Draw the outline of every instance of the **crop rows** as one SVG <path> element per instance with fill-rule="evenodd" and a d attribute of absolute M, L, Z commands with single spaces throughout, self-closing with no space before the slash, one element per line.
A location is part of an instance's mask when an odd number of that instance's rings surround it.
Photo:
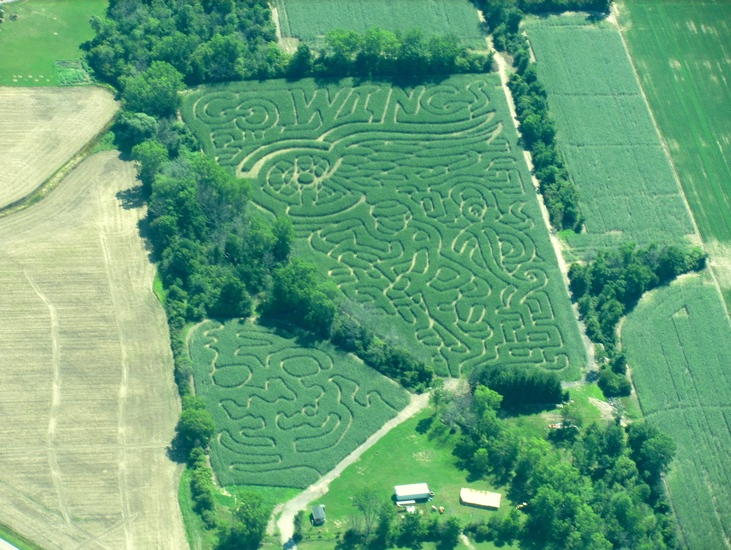
<path fill-rule="evenodd" d="M 639 304 L 635 312 L 628 317 L 623 329 L 623 340 L 642 408 L 649 421 L 674 438 L 678 448 L 677 459 L 672 463 L 668 484 L 688 548 L 723 548 L 731 530 L 731 477 L 726 466 L 731 449 L 731 374 L 728 369 L 731 359 L 731 327 L 715 287 L 711 282 L 687 277 L 668 288 L 661 289 Z"/>
<path fill-rule="evenodd" d="M 260 207 L 274 214 L 290 216 L 300 240 L 300 250 L 314 259 L 351 300 L 373 306 L 382 314 L 378 325 L 392 331 L 392 336 L 432 362 L 439 373 L 457 375 L 485 362 L 536 365 L 572 376 L 585 357 L 570 306 L 538 208 L 536 196 L 518 150 L 513 128 L 502 124 L 510 116 L 494 75 L 452 78 L 438 85 L 419 85 L 405 88 L 371 83 L 354 86 L 348 81 L 319 88 L 313 81 L 235 84 L 204 89 L 185 99 L 184 114 L 211 153 L 240 176 L 255 180 L 253 198 Z"/>
<path fill-rule="evenodd" d="M 351 357 L 329 347 L 305 348 L 267 329 L 248 323 L 233 320 L 224 325 L 208 321 L 196 330 L 191 347 L 197 390 L 213 413 L 218 432 L 212 446 L 212 463 L 222 485 L 246 484 L 306 487 L 332 468 L 408 403 L 408 394 L 394 383 Z"/>
<path fill-rule="evenodd" d="M 468 46 L 477 49 L 485 49 L 486 45 L 476 8 L 467 0 L 384 0 L 316 0 L 275 0 L 283 37 L 299 39 L 311 45 L 320 45 L 325 34 L 330 30 L 341 29 L 362 32 L 369 28 L 376 27 L 394 31 L 406 31 L 419 28 L 426 34 L 454 34 Z"/>
<path fill-rule="evenodd" d="M 588 23 L 585 17 L 569 17 L 533 19 L 528 21 L 528 34 L 537 59 L 540 77 L 548 92 L 550 108 L 557 121 L 559 143 L 569 170 L 578 187 L 586 220 L 586 234 L 569 236 L 570 245 L 579 249 L 595 249 L 629 241 L 642 245 L 654 243 L 679 244 L 695 232 L 669 162 L 662 147 L 618 31 L 608 23 Z"/>
<path fill-rule="evenodd" d="M 727 2 L 697 2 L 639 1 L 630 3 L 623 15 L 631 20 L 631 24 L 622 25 L 645 92 L 667 143 L 695 220 L 711 257 L 713 269 L 722 286 L 727 305 L 731 308 L 731 264 L 727 261 L 731 239 L 731 197 L 728 184 L 731 179 L 731 90 L 731 56 L 728 45 L 731 41 L 731 5 Z"/>

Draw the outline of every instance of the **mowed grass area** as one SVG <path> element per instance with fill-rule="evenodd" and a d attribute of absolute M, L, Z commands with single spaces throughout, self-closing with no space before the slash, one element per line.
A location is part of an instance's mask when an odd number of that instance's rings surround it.
<path fill-rule="evenodd" d="M 89 22 L 92 16 L 103 17 L 108 5 L 108 0 L 22 0 L 3 5 L 5 13 L 5 20 L 0 27 L 0 86 L 56 86 L 62 84 L 55 61 L 79 60 L 81 56 L 80 45 L 94 37 L 94 32 Z"/>
<path fill-rule="evenodd" d="M 191 355 L 194 365 L 196 393 L 204 399 L 214 418 L 218 432 L 211 446 L 211 461 L 221 485 L 250 484 L 305 488 L 327 472 L 409 403 L 409 394 L 394 382 L 331 346 L 304 348 L 291 339 L 249 322 L 232 320 L 223 325 L 210 321 L 199 326 L 192 337 Z"/>
<path fill-rule="evenodd" d="M 565 378 L 577 377 L 587 358 L 524 159 L 517 140 L 497 74 L 455 76 L 438 83 L 400 87 L 389 83 L 354 83 L 350 80 L 246 83 L 201 88 L 184 99 L 183 114 L 209 153 L 240 176 L 254 180 L 253 201 L 266 212 L 291 218 L 298 238 L 297 254 L 311 258 L 348 298 L 369 308 L 378 331 L 431 362 L 440 374 L 460 375 L 483 363 L 530 364 L 557 372 Z"/>
<path fill-rule="evenodd" d="M 352 504 L 352 495 L 365 488 L 373 488 L 384 502 L 391 502 L 394 485 L 426 482 L 435 494 L 433 502 L 417 505 L 419 511 L 425 513 L 425 519 L 438 514 L 430 510 L 432 504 L 445 507 L 445 515 L 456 515 L 464 524 L 488 518 L 496 514 L 501 516 L 508 513 L 513 505 L 505 494 L 505 488 L 491 486 L 485 481 L 466 481 L 467 472 L 458 468 L 456 457 L 452 454 L 458 435 L 449 433 L 447 428 L 436 433 L 430 430 L 433 424 L 442 422 L 433 417 L 433 410 L 427 410 L 393 429 L 330 484 L 329 492 L 310 505 L 322 504 L 326 505 L 327 523 L 321 527 L 306 528 L 306 537 L 313 539 L 331 539 L 348 529 L 352 516 L 357 516 L 359 512 Z M 499 511 L 493 511 L 460 505 L 459 492 L 462 487 L 501 492 L 503 497 Z M 492 544 L 485 543 L 476 546 L 481 549 L 495 548 Z M 301 547 L 306 550 L 310 547 L 305 543 Z M 335 545 L 330 541 L 329 549 Z M 501 546 L 508 550 L 512 546 Z"/>
<path fill-rule="evenodd" d="M 731 532 L 731 474 L 728 468 L 731 445 L 731 328 L 715 286 L 706 274 L 683 277 L 669 286 L 653 292 L 641 300 L 635 311 L 628 316 L 622 331 L 622 339 L 643 411 L 648 421 L 672 436 L 677 445 L 678 451 L 666 480 L 687 548 L 727 548 Z"/>
<path fill-rule="evenodd" d="M 634 1 L 621 3 L 621 24 L 644 90 L 666 141 L 700 232 L 707 246 L 715 272 L 722 285 L 726 303 L 731 305 L 731 165 L 728 160 L 731 156 L 731 2 L 707 1 L 682 2 L 662 0 Z"/>
<path fill-rule="evenodd" d="M 537 60 L 539 75 L 547 90 L 550 109 L 557 122 L 559 144 L 571 175 L 578 186 L 582 211 L 586 217 L 585 233 L 565 235 L 569 244 L 580 252 L 631 241 L 639 245 L 688 243 L 693 237 L 694 229 L 672 169 L 653 124 L 651 116 L 616 27 L 606 22 L 591 22 L 583 15 L 526 19 L 526 29 Z"/>
<path fill-rule="evenodd" d="M 406 31 L 419 28 L 427 35 L 452 33 L 461 39 L 468 47 L 481 50 L 487 49 L 477 9 L 469 0 L 275 0 L 282 36 L 289 38 L 296 38 L 314 46 L 321 44 L 325 34 L 333 29 L 343 29 L 362 32 L 369 28 L 376 27 L 394 31 Z"/>

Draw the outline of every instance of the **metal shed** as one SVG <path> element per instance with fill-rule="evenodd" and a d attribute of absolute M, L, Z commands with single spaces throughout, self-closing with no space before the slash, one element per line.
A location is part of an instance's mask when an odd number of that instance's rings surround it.
<path fill-rule="evenodd" d="M 408 500 L 422 500 L 427 499 L 433 496 L 433 494 L 426 483 L 416 483 L 418 484 L 413 484 L 397 486 L 394 487 L 396 502 Z"/>
<path fill-rule="evenodd" d="M 325 509 L 324 505 L 318 505 L 311 508 L 312 521 L 314 525 L 321 525 L 325 523 L 326 519 Z"/>

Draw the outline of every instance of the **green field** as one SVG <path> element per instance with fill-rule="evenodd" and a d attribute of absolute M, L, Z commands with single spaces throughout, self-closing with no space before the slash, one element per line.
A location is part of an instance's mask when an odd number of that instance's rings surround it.
<path fill-rule="evenodd" d="M 358 362 L 351 356 L 339 352 L 328 346 L 305 348 L 271 330 L 243 321 L 230 321 L 223 325 L 209 320 L 197 328 L 192 337 L 190 351 L 194 366 L 196 393 L 204 399 L 213 416 L 218 432 L 211 446 L 211 461 L 221 485 L 266 485 L 305 488 L 331 469 L 408 403 L 408 393 L 390 380 Z"/>
<path fill-rule="evenodd" d="M 353 84 L 349 79 L 320 86 L 311 80 L 237 84 L 203 88 L 185 98 L 182 112 L 207 149 L 225 166 L 254 181 L 253 201 L 266 212 L 290 216 L 299 239 L 297 254 L 312 258 L 348 298 L 375 308 L 377 329 L 431 362 L 439 373 L 457 375 L 483 363 L 530 364 L 560 372 L 565 378 L 576 377 L 586 358 L 569 301 L 517 140 L 505 100 L 496 75 L 465 75 L 434 84 L 402 88 L 382 83 Z"/>
<path fill-rule="evenodd" d="M 469 47 L 482 50 L 486 49 L 485 35 L 482 30 L 477 10 L 470 0 L 274 0 L 278 13 L 282 36 L 299 39 L 313 45 L 319 45 L 326 32 L 336 29 L 343 29 L 362 32 L 369 28 L 376 27 L 394 31 L 407 31 L 413 29 L 421 29 L 426 35 L 451 33 L 457 36 Z"/>
<path fill-rule="evenodd" d="M 56 63 L 79 60 L 82 53 L 78 46 L 95 36 L 89 21 L 92 16 L 103 17 L 108 4 L 108 0 L 21 0 L 3 6 L 5 11 L 5 20 L 0 26 L 0 86 L 54 86 L 77 83 L 87 74 L 74 63 Z"/>
<path fill-rule="evenodd" d="M 307 528 L 306 535 L 315 539 L 319 532 L 323 538 L 331 538 L 348 528 L 351 516 L 358 513 L 352 502 L 353 494 L 367 487 L 374 489 L 383 501 L 390 502 L 394 485 L 426 482 L 435 494 L 433 502 L 418 505 L 428 519 L 437 513 L 430 511 L 432 504 L 445 507 L 445 514 L 457 516 L 465 524 L 474 521 L 486 520 L 495 514 L 504 515 L 513 507 L 503 488 L 491 486 L 485 481 L 466 481 L 467 472 L 456 467 L 457 459 L 452 453 L 459 435 L 450 435 L 448 430 L 436 437 L 427 430 L 434 423 L 433 411 L 427 410 L 393 429 L 355 463 L 344 470 L 342 474 L 331 483 L 329 492 L 310 505 L 322 504 L 326 506 L 328 521 L 323 528 Z M 459 490 L 463 487 L 502 492 L 500 511 L 491 511 L 460 505 Z M 481 550 L 496 548 L 492 543 L 484 543 L 475 546 Z M 506 550 L 510 550 L 513 546 L 501 546 Z M 329 548 L 334 546 L 331 541 Z"/>
<path fill-rule="evenodd" d="M 559 144 L 570 173 L 578 186 L 582 211 L 586 217 L 586 233 L 566 236 L 570 245 L 577 250 L 594 249 L 631 241 L 640 245 L 669 243 L 682 244 L 695 232 L 666 154 L 663 149 L 617 29 L 608 23 L 591 23 L 582 15 L 527 19 L 526 27 L 538 64 L 539 75 L 548 92 L 550 109 L 557 122 Z"/>
<path fill-rule="evenodd" d="M 649 422 L 674 438 L 678 448 L 677 456 L 667 477 L 667 483 L 687 548 L 726 548 L 731 537 L 731 476 L 728 465 L 731 454 L 731 348 L 731 327 L 716 288 L 706 275 L 693 275 L 682 278 L 668 287 L 655 291 L 643 299 L 624 324 L 622 338 L 644 414 Z"/>
<path fill-rule="evenodd" d="M 722 283 L 727 304 L 731 305 L 731 165 L 728 161 L 731 156 L 731 3 L 704 1 L 684 2 L 661 0 L 644 1 L 634 0 L 622 6 L 622 26 L 643 87 L 668 146 L 695 219 L 716 268 L 716 274 Z"/>
<path fill-rule="evenodd" d="M 185 98 L 182 112 L 208 151 L 240 176 L 255 179 L 253 199 L 262 210 L 290 217 L 300 239 L 298 254 L 310 257 L 354 301 L 377 306 L 379 329 L 433 363 L 440 374 L 467 372 L 481 363 L 532 364 L 575 378 L 585 361 L 585 353 L 527 171 L 511 124 L 504 96 L 495 75 L 466 75 L 435 84 L 403 88 L 381 83 L 352 84 L 348 79 L 320 87 L 312 81 L 249 83 L 203 88 Z"/>

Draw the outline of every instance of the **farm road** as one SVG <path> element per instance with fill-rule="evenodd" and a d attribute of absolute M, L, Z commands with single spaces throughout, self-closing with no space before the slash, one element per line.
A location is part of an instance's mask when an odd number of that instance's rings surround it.
<path fill-rule="evenodd" d="M 292 539 L 293 531 L 293 521 L 297 512 L 305 508 L 307 504 L 320 497 L 326 493 L 331 482 L 335 479 L 349 466 L 358 460 L 362 454 L 377 442 L 392 429 L 415 415 L 427 407 L 429 402 L 429 394 L 411 395 L 411 402 L 395 417 L 382 426 L 379 430 L 370 436 L 367 440 L 344 459 L 332 470 L 326 474 L 322 478 L 295 497 L 284 504 L 281 515 L 275 523 L 279 529 L 283 546 L 287 549 L 292 550 L 296 549 L 296 545 Z M 273 532 L 273 522 L 270 522 L 268 529 L 270 533 Z"/>

